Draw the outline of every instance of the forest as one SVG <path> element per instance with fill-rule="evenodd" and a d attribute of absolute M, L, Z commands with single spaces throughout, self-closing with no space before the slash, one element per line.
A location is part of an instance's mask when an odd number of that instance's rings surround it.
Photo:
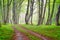
<path fill-rule="evenodd" d="M 60 0 L 0 0 L 0 40 L 60 40 Z"/>

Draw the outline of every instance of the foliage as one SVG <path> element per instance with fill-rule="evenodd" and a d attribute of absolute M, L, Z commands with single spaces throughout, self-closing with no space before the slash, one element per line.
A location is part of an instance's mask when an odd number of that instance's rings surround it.
<path fill-rule="evenodd" d="M 11 29 L 11 25 L 9 24 L 7 25 L 2 25 L 2 27 L 0 29 L 0 40 L 11 40 L 12 38 L 13 32 L 14 34 L 12 27 Z"/>

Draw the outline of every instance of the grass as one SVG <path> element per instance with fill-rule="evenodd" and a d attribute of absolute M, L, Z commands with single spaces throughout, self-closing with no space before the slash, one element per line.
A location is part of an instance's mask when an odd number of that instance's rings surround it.
<path fill-rule="evenodd" d="M 50 25 L 42 25 L 38 26 L 34 25 L 22 25 L 25 27 L 30 30 L 34 31 L 47 37 L 53 38 L 55 40 L 60 40 L 60 26 Z M 2 25 L 2 27 L 0 27 L 0 40 L 11 40 L 12 36 L 14 32 L 11 26 L 13 26 L 9 24 L 7 25 Z M 17 26 L 15 27 L 19 30 L 21 31 L 19 32 L 24 32 L 22 33 L 27 34 L 25 35 L 31 39 L 29 40 L 41 40 L 35 36 L 32 35 L 27 32 L 21 28 Z"/>
<path fill-rule="evenodd" d="M 34 26 L 30 25 L 22 25 L 25 27 L 30 30 L 34 31 L 47 37 L 53 38 L 55 40 L 60 40 L 60 26 L 50 25 L 43 25 L 39 26 L 33 25 Z"/>
<path fill-rule="evenodd" d="M 21 31 L 20 32 L 24 33 L 30 40 L 41 40 L 35 36 L 32 35 L 27 32 L 21 28 L 16 26 L 17 29 Z"/>
<path fill-rule="evenodd" d="M 2 27 L 0 27 L 0 40 L 11 40 L 13 33 L 14 33 L 12 27 L 10 26 L 13 26 L 9 24 L 7 25 L 2 25 Z"/>

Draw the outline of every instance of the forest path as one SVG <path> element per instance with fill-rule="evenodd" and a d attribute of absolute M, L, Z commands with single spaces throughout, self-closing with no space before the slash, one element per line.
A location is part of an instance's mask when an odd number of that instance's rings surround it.
<path fill-rule="evenodd" d="M 12 40 L 29 40 L 29 38 L 25 35 L 19 31 L 13 26 L 14 32 L 14 34 Z"/>
<path fill-rule="evenodd" d="M 54 40 L 52 38 L 48 38 L 48 37 L 42 35 L 32 31 L 26 28 L 21 25 L 17 25 L 20 27 L 24 30 L 32 35 L 33 35 L 41 39 L 42 40 Z"/>

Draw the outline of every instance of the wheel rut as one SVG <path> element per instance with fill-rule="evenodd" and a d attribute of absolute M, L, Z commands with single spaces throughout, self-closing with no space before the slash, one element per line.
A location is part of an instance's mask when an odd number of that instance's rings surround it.
<path fill-rule="evenodd" d="M 17 25 L 20 27 L 24 30 L 31 34 L 32 35 L 37 37 L 41 39 L 42 40 L 53 40 L 53 39 L 42 35 L 30 30 L 26 28 L 21 25 Z"/>
<path fill-rule="evenodd" d="M 29 38 L 24 34 L 18 30 L 13 26 L 14 32 L 14 34 L 12 40 L 29 40 Z"/>

